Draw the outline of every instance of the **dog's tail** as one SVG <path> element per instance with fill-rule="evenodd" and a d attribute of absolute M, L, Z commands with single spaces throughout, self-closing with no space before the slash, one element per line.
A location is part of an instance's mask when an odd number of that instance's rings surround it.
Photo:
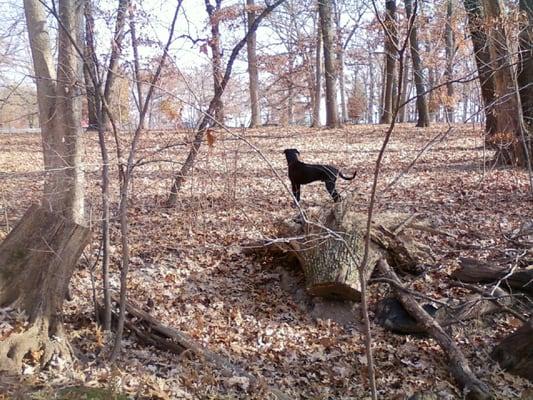
<path fill-rule="evenodd" d="M 356 177 L 357 173 L 357 171 L 355 171 L 353 175 L 354 176 L 349 177 L 345 176 L 340 172 L 339 171 L 339 175 L 342 179 L 347 180 L 352 180 Z"/>

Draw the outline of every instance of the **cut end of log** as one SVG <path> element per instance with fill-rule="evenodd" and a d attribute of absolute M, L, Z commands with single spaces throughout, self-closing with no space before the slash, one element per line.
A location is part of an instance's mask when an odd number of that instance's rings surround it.
<path fill-rule="evenodd" d="M 333 299 L 340 299 L 359 302 L 360 301 L 361 293 L 350 285 L 338 282 L 332 283 L 325 283 L 315 284 L 307 288 L 308 293 L 312 296 L 318 296 Z"/>

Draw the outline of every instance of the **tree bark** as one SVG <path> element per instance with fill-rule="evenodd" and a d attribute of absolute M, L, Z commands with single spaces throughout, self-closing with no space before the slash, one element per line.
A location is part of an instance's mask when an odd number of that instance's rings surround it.
<path fill-rule="evenodd" d="M 119 64 L 118 64 L 122 51 L 122 44 L 125 34 L 125 29 L 126 13 L 130 7 L 130 0 L 118 0 L 117 15 L 115 26 L 115 31 L 111 46 L 111 53 L 108 66 L 107 77 L 104 88 L 104 96 L 109 106 L 111 103 L 110 99 L 118 69 Z M 103 114 L 104 120 L 104 126 L 107 126 L 109 122 L 109 118 L 106 112 Z"/>
<path fill-rule="evenodd" d="M 520 11 L 524 14 L 524 21 L 520 24 L 519 45 L 519 65 L 518 82 L 523 112 L 524 121 L 529 129 L 533 129 L 533 0 L 519 0 Z"/>
<path fill-rule="evenodd" d="M 99 100 L 99 96 L 97 96 L 97 88 L 95 88 L 91 76 L 98 76 L 97 67 L 96 56 L 92 50 L 94 47 L 94 20 L 92 8 L 92 0 L 87 0 L 84 11 L 85 23 L 84 69 L 84 75 L 88 108 L 88 129 L 97 129 L 98 125 L 98 118 L 97 114 L 100 107 Z"/>
<path fill-rule="evenodd" d="M 533 382 L 533 317 L 516 331 L 503 339 L 495 348 L 491 353 L 491 357 L 498 362 L 503 369 L 511 373 L 525 378 Z"/>
<path fill-rule="evenodd" d="M 24 331 L 10 335 L 0 343 L 0 370 L 19 371 L 24 357 L 30 351 L 42 352 L 41 364 L 46 364 L 54 354 L 60 354 L 66 359 L 71 358 L 71 349 L 63 334 L 62 317 L 62 305 L 73 270 L 79 257 L 89 238 L 89 230 L 81 225 L 84 221 L 84 199 L 81 130 L 81 96 L 79 82 L 83 82 L 82 65 L 73 44 L 82 49 L 83 45 L 81 25 L 84 3 L 73 0 L 61 0 L 58 4 L 58 14 L 53 14 L 58 20 L 58 53 L 57 74 L 53 70 L 51 46 L 49 40 L 47 14 L 42 3 L 37 0 L 24 0 L 24 6 L 36 80 L 43 149 L 44 166 L 46 171 L 42 203 L 42 207 L 32 206 L 0 246 L 0 308 L 13 304 L 29 316 L 29 324 Z"/>
<path fill-rule="evenodd" d="M 403 75 L 402 79 L 403 79 L 402 87 L 403 89 L 400 98 L 400 105 L 404 104 L 400 109 L 398 118 L 399 122 L 403 123 L 407 121 L 406 117 L 408 108 L 408 104 L 406 102 L 410 91 L 409 86 L 409 57 L 406 56 L 404 59 L 404 68 Z"/>
<path fill-rule="evenodd" d="M 488 48 L 488 38 L 483 26 L 483 15 L 480 3 L 480 0 L 463 0 L 464 6 L 468 16 L 468 25 L 471 37 L 478 73 L 485 114 L 485 132 L 489 137 L 497 131 L 496 115 L 494 106 L 496 99 L 494 78 L 490 67 L 491 61 L 490 54 Z"/>
<path fill-rule="evenodd" d="M 384 45 L 386 57 L 385 78 L 383 83 L 384 87 L 383 100 L 383 112 L 380 119 L 380 123 L 390 125 L 393 111 L 393 85 L 396 68 L 396 45 L 398 38 L 396 14 L 396 0 L 388 0 L 385 2 L 386 12 L 384 23 L 385 27 L 384 37 L 385 42 Z"/>
<path fill-rule="evenodd" d="M 461 258 L 460 261 L 461 268 L 455 271 L 452 275 L 453 278 L 463 282 L 474 283 L 485 283 L 496 282 L 502 280 L 503 287 L 509 286 L 514 289 L 523 291 L 533 295 L 533 270 L 529 269 L 522 269 L 518 268 L 512 271 L 505 267 L 495 265 L 469 258 Z"/>
<path fill-rule="evenodd" d="M 313 107 L 312 122 L 312 127 L 316 128 L 321 126 L 320 115 L 322 92 L 322 45 L 323 47 L 322 39 L 322 35 L 319 24 L 317 28 L 316 38 L 315 71 L 314 101 Z"/>
<path fill-rule="evenodd" d="M 332 0 L 320 0 L 318 4 L 323 43 L 324 59 L 324 66 L 326 89 L 326 127 L 333 128 L 339 126 L 339 122 L 337 100 L 337 90 L 336 86 L 337 80 L 337 70 L 335 66 L 332 23 Z"/>
<path fill-rule="evenodd" d="M 28 330 L 8 336 L 0 345 L 0 370 L 13 372 L 19 371 L 24 356 L 31 351 L 45 351 L 41 360 L 42 365 L 46 364 L 54 353 L 60 353 L 67 358 L 71 357 L 70 348 L 63 337 L 62 316 L 62 307 L 70 279 L 79 258 L 90 237 L 89 229 L 59 215 L 35 205 L 30 208 L 0 245 L 0 307 L 9 307 L 25 311 L 31 326 Z M 63 338 L 63 342 L 55 340 L 54 336 Z"/>
<path fill-rule="evenodd" d="M 369 79 L 369 83 L 368 106 L 368 110 L 367 123 L 372 124 L 374 121 L 374 104 L 375 94 L 374 96 L 375 87 L 374 68 L 373 63 L 372 54 L 369 50 L 368 55 Z"/>
<path fill-rule="evenodd" d="M 445 106 L 447 123 L 455 123 L 454 108 L 454 87 L 452 82 L 453 76 L 453 61 L 455 53 L 455 40 L 452 25 L 453 7 L 452 0 L 447 0 L 447 9 L 446 18 L 445 35 L 446 47 L 445 45 L 446 57 L 446 69 L 445 76 L 447 81 L 446 85 L 447 93 L 447 102 Z"/>
<path fill-rule="evenodd" d="M 418 116 L 417 127 L 429 127 L 429 112 L 423 79 L 423 68 L 420 56 L 417 31 L 417 24 L 414 23 L 410 32 L 409 40 L 410 42 L 411 56 L 413 69 L 413 73 L 417 96 L 416 101 Z M 413 15 L 412 0 L 404 0 L 407 19 L 416 18 L 416 15 Z"/>
<path fill-rule="evenodd" d="M 211 4 L 210 0 L 205 0 L 205 6 L 209 17 L 211 33 L 211 37 L 209 41 L 209 45 L 212 53 L 212 67 L 214 87 L 214 93 L 222 93 L 222 82 L 223 78 L 222 59 L 221 45 L 220 42 L 221 38 L 219 26 L 219 21 L 217 12 L 220 12 L 222 0 L 215 0 L 215 7 Z M 215 101 L 214 108 L 214 120 L 217 125 L 224 126 L 224 121 L 225 117 L 222 96 L 214 96 Z M 250 37 L 255 32 L 256 31 L 250 33 Z"/>
<path fill-rule="evenodd" d="M 254 128 L 260 125 L 260 115 L 259 100 L 258 85 L 259 81 L 258 74 L 256 50 L 256 33 L 254 32 L 248 37 L 247 44 L 248 66 L 249 82 L 251 114 L 250 128 Z M 254 8 L 255 4 L 254 0 L 245 0 L 248 8 L 247 13 L 247 27 L 248 31 L 252 27 L 255 16 Z"/>

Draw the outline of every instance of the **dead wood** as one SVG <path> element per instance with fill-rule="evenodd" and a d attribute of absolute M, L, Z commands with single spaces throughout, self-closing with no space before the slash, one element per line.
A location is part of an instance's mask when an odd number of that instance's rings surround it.
<path fill-rule="evenodd" d="M 263 244 L 273 244 L 274 252 L 280 249 L 297 257 L 306 277 L 306 289 L 311 295 L 356 301 L 360 300 L 360 285 L 359 274 L 364 252 L 364 233 L 366 229 L 366 214 L 349 211 L 344 202 L 333 205 L 316 218 L 317 222 L 296 222 L 292 220 L 281 221 L 278 225 L 278 239 Z M 421 266 L 433 260 L 430 249 L 413 240 L 404 231 L 405 225 L 414 218 L 400 214 L 381 214 L 374 217 L 371 234 L 371 243 L 365 279 L 368 280 L 379 258 L 386 257 L 395 267 L 404 272 L 420 272 Z M 400 233 L 394 235 L 395 230 Z"/>
<path fill-rule="evenodd" d="M 469 366 L 468 361 L 461 351 L 443 329 L 438 322 L 427 313 L 418 303 L 415 298 L 403 290 L 395 289 L 396 295 L 409 314 L 416 319 L 429 335 L 435 339 L 448 356 L 450 371 L 463 391 L 467 399 L 488 399 L 492 398 L 489 387 L 475 376 Z M 382 259 L 378 262 L 378 267 L 381 273 L 387 278 L 395 282 L 395 286 L 403 286 L 397 275 L 388 264 L 386 260 Z"/>
<path fill-rule="evenodd" d="M 495 265 L 485 262 L 470 258 L 461 258 L 460 261 L 461 268 L 455 271 L 451 276 L 455 279 L 463 282 L 474 283 L 488 283 L 501 281 L 504 286 L 525 292 L 529 294 L 533 294 L 533 269 L 525 269 L 516 267 L 512 269 L 504 266 Z"/>
<path fill-rule="evenodd" d="M 498 362 L 501 367 L 511 373 L 525 378 L 533 382 L 533 317 L 530 320 L 517 330 L 503 339 L 495 348 L 491 354 L 491 357 Z"/>
<path fill-rule="evenodd" d="M 154 317 L 127 301 L 125 302 L 126 316 L 124 323 L 126 328 L 131 330 L 143 342 L 164 351 L 169 351 L 178 354 L 188 351 L 194 354 L 201 360 L 205 360 L 213 364 L 220 369 L 225 376 L 237 376 L 246 377 L 252 386 L 262 386 L 263 379 L 253 376 L 240 367 L 232 363 L 224 357 L 214 352 L 199 344 L 185 334 L 173 328 L 164 325 Z M 275 387 L 269 387 L 265 388 L 278 399 L 283 400 L 288 400 L 291 398 Z M 118 314 L 114 311 L 112 316 L 115 326 L 118 319 Z M 118 297 L 113 295 L 113 301 L 118 304 Z M 102 308 L 99 304 L 99 310 L 101 313 Z"/>
<path fill-rule="evenodd" d="M 447 327 L 460 322 L 478 318 L 482 316 L 496 312 L 503 311 L 502 307 L 507 307 L 512 303 L 512 299 L 504 290 L 496 288 L 493 295 L 479 296 L 473 296 L 458 304 L 453 304 L 450 300 L 449 305 L 443 305 L 436 307 L 430 303 L 421 305 L 426 312 L 438 322 L 441 327 Z M 385 328 L 395 333 L 406 334 L 427 334 L 425 327 L 409 314 L 398 300 L 394 298 L 386 298 L 378 303 L 376 317 L 379 324 Z M 408 294 L 412 295 L 412 291 L 404 290 Z M 396 288 L 402 291 L 403 288 Z M 387 280 L 386 283 L 392 283 Z"/>

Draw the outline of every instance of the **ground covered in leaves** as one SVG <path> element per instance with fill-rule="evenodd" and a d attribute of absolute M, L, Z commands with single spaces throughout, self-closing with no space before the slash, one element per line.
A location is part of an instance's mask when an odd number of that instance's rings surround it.
<path fill-rule="evenodd" d="M 116 366 L 109 367 L 106 361 L 113 340 L 99 330 L 94 321 L 93 287 L 100 294 L 100 269 L 96 263 L 99 246 L 100 186 L 100 163 L 96 132 L 86 132 L 88 205 L 95 238 L 86 251 L 72 280 L 73 300 L 66 303 L 66 326 L 81 361 L 70 367 L 57 362 L 51 370 L 36 373 L 29 361 L 22 378 L 0 379 L 5 391 L 25 399 L 29 392 L 53 393 L 54 389 L 75 386 L 99 387 L 140 398 L 167 399 L 265 399 L 265 386 L 275 386 L 293 399 L 360 399 L 369 397 L 362 327 L 359 322 L 338 324 L 321 313 L 311 313 L 308 305 L 286 288 L 296 282 L 305 285 L 299 268 L 283 259 L 244 254 L 242 246 L 259 238 L 274 238 L 277 221 L 294 217 L 297 211 L 291 206 L 283 149 L 297 147 L 304 161 L 335 164 L 348 174 L 358 171 L 355 181 L 337 183 L 345 196 L 350 193 L 357 210 L 366 211 L 375 164 L 386 126 L 351 126 L 334 130 L 313 130 L 301 127 L 216 131 L 214 144 L 202 147 L 196 167 L 179 194 L 177 207 L 170 209 L 163 206 L 174 174 L 186 157 L 192 133 L 148 132 L 143 137 L 130 200 L 132 261 L 129 283 L 130 301 L 259 378 L 253 385 L 245 376 L 226 376 L 206 361 L 186 353 L 176 356 L 141 345 L 134 336 L 125 335 L 125 348 Z M 421 276 L 408 279 L 411 288 L 438 299 L 465 297 L 466 290 L 450 287 L 449 275 L 457 266 L 458 257 L 466 256 L 484 259 L 500 256 L 510 249 L 504 234 L 518 228 L 523 221 L 533 218 L 533 212 L 526 171 L 490 167 L 490 152 L 484 150 L 480 130 L 468 125 L 444 126 L 421 129 L 402 124 L 396 128 L 385 155 L 378 191 L 378 209 L 420 214 L 436 231 L 412 233 L 422 242 L 430 246 L 437 260 Z M 372 322 L 373 348 L 377 373 L 377 385 L 381 399 L 403 399 L 417 391 L 431 389 L 445 399 L 461 398 L 447 370 L 444 354 L 432 339 L 393 335 Z M 40 137 L 34 134 L 0 135 L 0 239 L 4 238 L 27 207 L 39 199 L 42 182 Z M 497 398 L 528 398 L 533 392 L 527 381 L 502 372 L 488 356 L 494 344 L 521 324 L 513 316 L 498 314 L 454 326 L 452 335 L 470 361 L 475 374 L 492 387 Z M 321 183 L 316 183 L 302 188 L 303 208 L 313 208 L 332 201 Z M 113 220 L 113 286 L 117 289 L 120 254 L 118 221 Z M 375 304 L 390 291 L 385 283 L 370 286 L 371 318 Z M 0 337 L 13 328 L 0 320 Z M 115 178 L 113 208 L 117 210 L 118 192 Z M 431 143 L 411 169 L 409 164 Z M 128 135 L 122 134 L 124 152 L 127 148 Z"/>

